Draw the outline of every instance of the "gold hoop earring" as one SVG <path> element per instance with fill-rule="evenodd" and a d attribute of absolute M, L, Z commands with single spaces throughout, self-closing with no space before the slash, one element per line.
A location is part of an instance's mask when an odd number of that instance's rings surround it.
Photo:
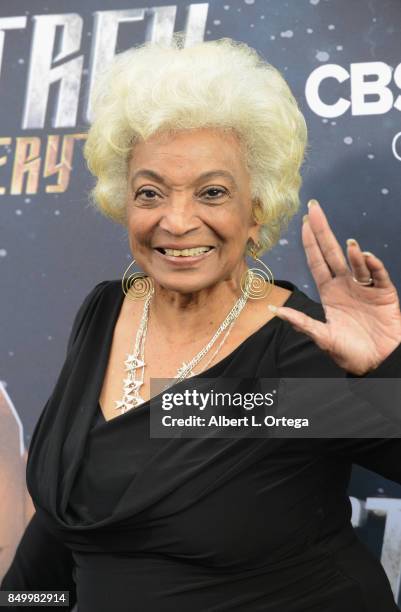
<path fill-rule="evenodd" d="M 135 272 L 131 274 L 127 274 L 131 266 L 135 264 L 135 258 L 129 265 L 125 271 L 122 280 L 122 291 L 130 300 L 143 300 L 149 297 L 153 293 L 154 289 L 153 280 L 142 272 Z"/>
<path fill-rule="evenodd" d="M 246 293 L 250 299 L 259 299 L 267 297 L 273 289 L 274 285 L 274 279 L 273 274 L 266 264 L 256 257 L 255 251 L 260 249 L 260 245 L 255 244 L 253 248 L 250 248 L 250 253 L 253 259 L 261 264 L 264 268 L 255 268 L 257 267 L 248 268 L 241 278 L 241 290 L 245 296 Z"/>

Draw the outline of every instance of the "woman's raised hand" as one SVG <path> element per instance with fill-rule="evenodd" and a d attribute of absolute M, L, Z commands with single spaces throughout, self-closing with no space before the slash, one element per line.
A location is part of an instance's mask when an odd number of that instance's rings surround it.
<path fill-rule="evenodd" d="M 322 323 L 295 309 L 284 307 L 272 308 L 276 315 L 292 324 L 295 329 L 308 335 L 323 350 L 327 352 L 340 367 L 353 374 L 362 375 L 376 368 L 401 342 L 401 317 L 400 304 L 396 289 L 382 261 L 369 252 L 362 252 L 357 242 L 351 238 L 347 242 L 347 253 L 349 265 L 321 207 L 315 199 L 309 203 L 309 214 L 304 216 L 302 239 L 308 264 L 320 295 L 320 300 L 324 309 L 326 322 Z M 359 283 L 371 280 L 371 285 Z"/>

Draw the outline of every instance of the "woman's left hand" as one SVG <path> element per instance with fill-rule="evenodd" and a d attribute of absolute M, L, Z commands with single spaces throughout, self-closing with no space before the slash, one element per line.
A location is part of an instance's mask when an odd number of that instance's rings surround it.
<path fill-rule="evenodd" d="M 347 254 L 351 269 L 348 265 L 342 250 L 332 230 L 322 209 L 315 199 L 309 203 L 309 214 L 305 215 L 302 231 L 302 239 L 308 264 L 318 289 L 325 313 L 326 323 L 316 320 L 297 310 L 287 307 L 280 307 L 273 311 L 276 315 L 292 324 L 295 329 L 308 335 L 323 350 L 327 352 L 340 367 L 353 374 L 362 375 L 377 367 L 401 343 L 401 315 L 399 299 L 395 288 L 383 263 L 369 252 L 362 252 L 357 242 L 351 239 L 347 241 Z M 359 284 L 354 278 L 361 282 L 372 278 L 373 285 Z"/>

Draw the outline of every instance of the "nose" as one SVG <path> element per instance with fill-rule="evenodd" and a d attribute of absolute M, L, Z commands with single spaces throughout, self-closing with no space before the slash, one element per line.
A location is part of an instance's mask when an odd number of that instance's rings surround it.
<path fill-rule="evenodd" d="M 179 194 L 171 197 L 164 208 L 162 217 L 158 224 L 160 228 L 171 234 L 177 235 L 183 235 L 193 230 L 197 229 L 202 225 L 196 214 L 195 204 L 186 194 Z"/>

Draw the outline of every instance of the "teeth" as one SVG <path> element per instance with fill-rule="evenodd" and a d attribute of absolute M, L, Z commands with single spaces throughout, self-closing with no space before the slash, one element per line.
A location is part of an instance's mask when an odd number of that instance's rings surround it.
<path fill-rule="evenodd" d="M 178 250 L 174 249 L 164 249 L 166 255 L 179 256 L 196 256 L 206 252 L 210 250 L 212 247 L 203 246 L 201 247 L 197 247 L 195 248 Z"/>

